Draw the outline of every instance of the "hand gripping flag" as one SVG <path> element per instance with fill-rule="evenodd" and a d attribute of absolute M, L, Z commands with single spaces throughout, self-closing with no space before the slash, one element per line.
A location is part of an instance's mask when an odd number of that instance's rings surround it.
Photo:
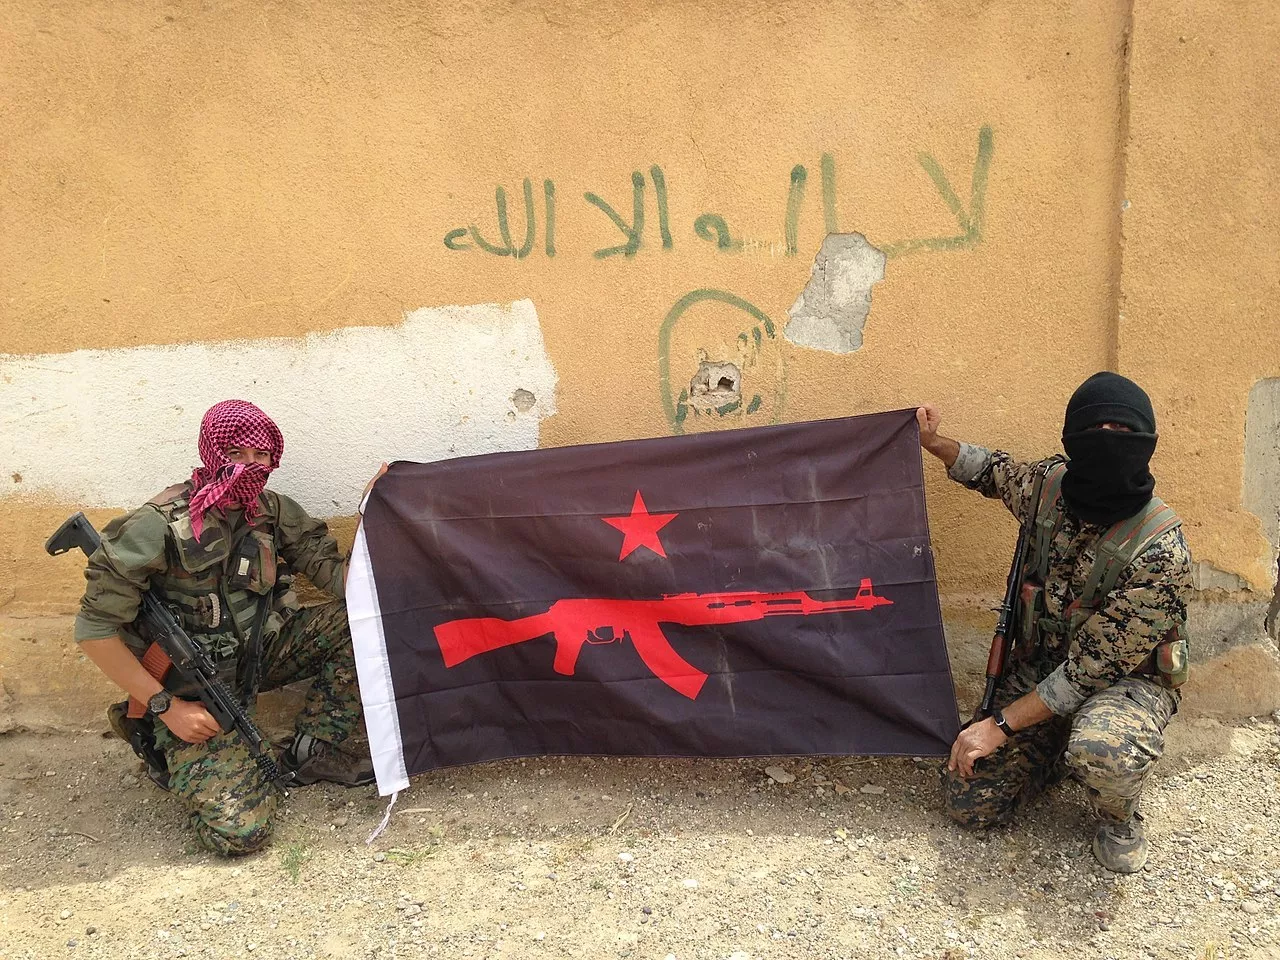
<path fill-rule="evenodd" d="M 353 554 L 346 592 L 378 788 L 384 796 L 407 786 L 410 775 L 438 767 L 530 755 L 734 756 L 891 754 L 945 755 L 959 726 L 942 629 L 924 501 L 921 454 L 912 410 L 875 415 L 675 437 L 485 455 L 426 464 L 396 462 L 371 490 Z"/>

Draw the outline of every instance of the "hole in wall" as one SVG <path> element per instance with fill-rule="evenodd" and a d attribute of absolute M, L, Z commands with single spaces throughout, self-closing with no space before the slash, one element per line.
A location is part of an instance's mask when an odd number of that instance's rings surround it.
<path fill-rule="evenodd" d="M 689 404 L 707 412 L 740 402 L 741 398 L 741 370 L 735 363 L 720 361 L 701 361 L 690 383 L 689 392 Z"/>
<path fill-rule="evenodd" d="M 511 401 L 516 410 L 522 412 L 526 412 L 534 406 L 536 402 L 536 397 L 532 392 L 522 388 L 518 388 L 512 393 Z"/>

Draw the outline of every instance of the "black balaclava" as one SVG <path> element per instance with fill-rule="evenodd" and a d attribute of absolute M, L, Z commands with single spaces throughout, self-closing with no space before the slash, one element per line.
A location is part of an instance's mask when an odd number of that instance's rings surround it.
<path fill-rule="evenodd" d="M 1062 441 L 1069 459 L 1062 485 L 1062 494 L 1069 509 L 1081 520 L 1108 527 L 1136 514 L 1150 501 L 1155 481 L 1148 468 L 1157 440 L 1154 412 L 1148 395 L 1134 382 L 1115 373 L 1101 372 L 1090 377 L 1076 390 L 1067 406 Z M 1097 425 L 1109 422 L 1130 427 L 1131 432 L 1099 429 Z"/>

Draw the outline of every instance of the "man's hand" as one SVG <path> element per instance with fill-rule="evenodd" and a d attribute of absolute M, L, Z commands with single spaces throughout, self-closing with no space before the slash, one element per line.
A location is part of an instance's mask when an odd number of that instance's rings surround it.
<path fill-rule="evenodd" d="M 942 420 L 938 409 L 930 405 L 923 405 L 916 410 L 916 418 L 919 426 L 920 442 L 923 449 L 940 459 L 949 468 L 954 464 L 959 455 L 960 447 L 956 441 L 937 434 Z"/>
<path fill-rule="evenodd" d="M 218 723 L 201 703 L 174 697 L 169 708 L 159 717 L 175 736 L 188 743 L 199 744 L 222 732 Z"/>
<path fill-rule="evenodd" d="M 921 446 L 927 450 L 937 438 L 937 432 L 941 422 L 940 412 L 934 406 L 925 404 L 917 409 L 916 416 L 920 430 L 920 438 Z"/>
<path fill-rule="evenodd" d="M 948 771 L 958 770 L 963 778 L 973 777 L 973 766 L 975 761 L 992 753 L 1009 739 L 996 725 L 993 719 L 987 718 L 968 727 L 959 734 L 952 747 L 947 767 Z"/>

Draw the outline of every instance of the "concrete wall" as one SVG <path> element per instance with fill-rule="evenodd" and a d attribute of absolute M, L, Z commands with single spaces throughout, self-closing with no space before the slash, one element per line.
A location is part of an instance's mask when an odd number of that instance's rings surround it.
<path fill-rule="evenodd" d="M 554 3 L 243 5 L 1 3 L 7 30 L 0 37 L 0 177 L 4 184 L 0 288 L 0 678 L 29 716 L 65 714 L 92 676 L 64 639 L 81 583 L 77 561 L 44 558 L 42 539 L 75 506 L 102 520 L 186 474 L 200 413 L 216 397 L 258 399 L 283 425 L 289 446 L 280 482 L 323 516 L 348 517 L 364 476 L 379 462 L 799 420 L 937 402 L 950 432 L 1033 456 L 1055 450 L 1066 397 L 1089 372 L 1117 365 L 1151 390 L 1161 422 L 1160 491 L 1182 511 L 1208 586 L 1230 590 L 1212 633 L 1256 634 L 1274 582 L 1273 552 L 1253 504 L 1276 504 L 1265 426 L 1255 429 L 1258 469 L 1246 472 L 1245 418 L 1255 381 L 1280 374 L 1268 320 L 1278 275 L 1267 242 L 1274 227 L 1276 14 L 1229 3 L 1080 1 L 1026 6 L 1015 2 Z M 975 656 L 989 623 L 979 609 L 1001 586 L 1014 525 L 930 469 L 929 498 L 940 580 L 957 657 Z"/>

